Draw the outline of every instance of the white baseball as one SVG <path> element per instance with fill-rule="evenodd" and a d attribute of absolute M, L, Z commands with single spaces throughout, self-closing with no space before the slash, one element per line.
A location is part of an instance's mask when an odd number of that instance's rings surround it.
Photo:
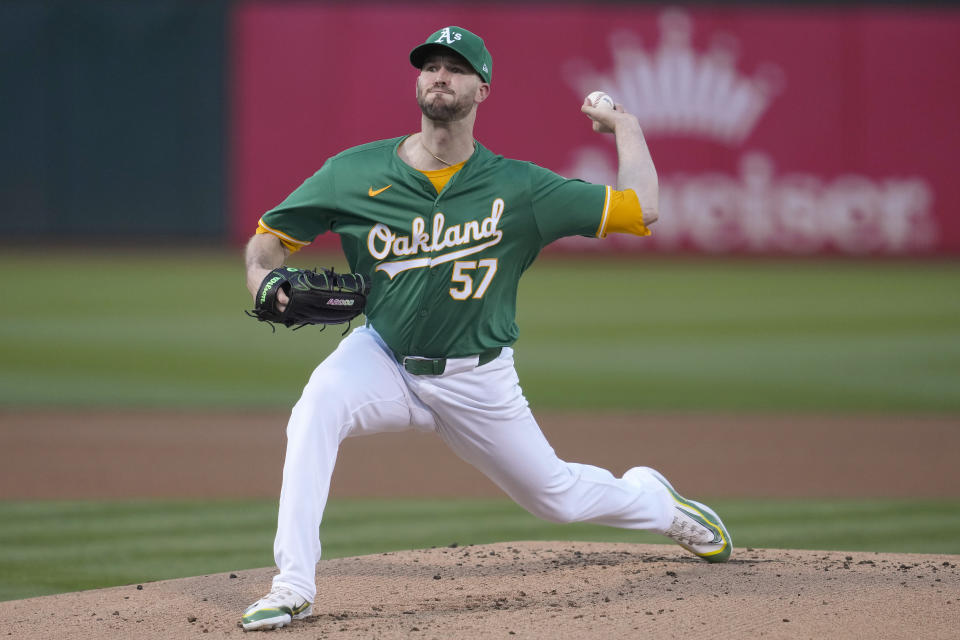
<path fill-rule="evenodd" d="M 607 109 L 614 109 L 614 102 L 609 95 L 602 91 L 595 91 L 586 96 L 592 106 L 596 108 Z"/>

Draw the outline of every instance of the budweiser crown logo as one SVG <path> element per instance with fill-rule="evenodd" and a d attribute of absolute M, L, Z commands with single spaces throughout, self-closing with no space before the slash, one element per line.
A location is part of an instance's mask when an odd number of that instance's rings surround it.
<path fill-rule="evenodd" d="M 628 31 L 614 32 L 609 39 L 614 66 L 609 72 L 597 71 L 585 60 L 572 60 L 564 69 L 569 84 L 580 96 L 597 89 L 607 92 L 638 117 L 646 132 L 710 139 L 732 145 L 739 144 L 748 136 L 783 85 L 782 73 L 777 66 L 770 64 L 761 65 L 752 77 L 738 73 L 735 64 L 735 41 L 729 37 L 716 37 L 707 53 L 698 53 L 692 46 L 692 23 L 688 13 L 679 9 L 669 9 L 662 14 L 660 20 L 661 37 L 657 49 L 651 53 L 644 49 L 638 36 Z"/>

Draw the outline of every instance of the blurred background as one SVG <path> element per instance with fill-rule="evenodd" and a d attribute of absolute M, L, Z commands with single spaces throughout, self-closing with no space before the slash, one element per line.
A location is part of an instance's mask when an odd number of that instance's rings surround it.
<path fill-rule="evenodd" d="M 285 419 L 310 371 L 341 339 L 338 329 L 271 332 L 241 313 L 248 306 L 241 249 L 261 216 L 342 148 L 419 129 L 408 51 L 441 26 L 461 25 L 483 36 L 494 60 L 491 98 L 480 108 L 476 138 L 498 154 L 533 161 L 568 177 L 615 183 L 616 157 L 612 139 L 594 134 L 578 108 L 587 92 L 603 89 L 639 117 L 660 175 L 662 216 L 650 238 L 565 239 L 549 247 L 521 284 L 517 357 L 523 389 L 560 455 L 622 472 L 640 461 L 661 467 L 683 491 L 716 498 L 739 543 L 762 546 L 960 553 L 960 290 L 960 186 L 953 157 L 960 142 L 960 2 L 749 3 L 249 2 L 218 0 L 1 0 L 0 5 L 0 288 L 5 308 L 0 333 L 0 599 L 268 565 L 280 479 Z M 552 527 L 521 512 L 430 438 L 408 435 L 345 444 L 323 537 L 327 557 L 440 544 L 520 539 L 636 540 L 636 534 L 584 526 Z M 292 257 L 293 265 L 347 267 L 331 235 Z"/>

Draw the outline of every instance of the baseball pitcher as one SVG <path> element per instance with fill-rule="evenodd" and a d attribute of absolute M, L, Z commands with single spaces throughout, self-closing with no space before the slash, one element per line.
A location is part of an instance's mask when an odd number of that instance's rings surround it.
<path fill-rule="evenodd" d="M 323 304 L 364 310 L 367 325 L 355 328 L 312 374 L 290 416 L 274 552 L 278 571 L 269 593 L 241 615 L 244 629 L 274 629 L 311 614 L 316 595 L 315 571 L 322 551 L 318 533 L 340 442 L 350 436 L 414 429 L 433 433 L 530 513 L 552 522 L 587 522 L 664 534 L 708 562 L 725 562 L 731 554 L 731 538 L 717 515 L 705 505 L 683 498 L 658 471 L 638 465 L 619 478 L 602 468 L 560 460 L 540 430 L 520 389 L 511 346 L 518 337 L 515 313 L 519 279 L 547 244 L 571 234 L 602 238 L 611 232 L 647 235 L 658 214 L 658 178 L 637 119 L 618 104 L 610 108 L 589 97 L 580 108 L 598 132 L 614 135 L 620 164 L 615 187 L 566 179 L 540 166 L 495 155 L 472 137 L 479 107 L 490 96 L 493 62 L 482 39 L 464 28 L 450 25 L 435 32 L 409 54 L 417 70 L 416 95 L 422 116 L 419 132 L 350 148 L 332 157 L 278 206 L 264 214 L 246 250 L 247 284 L 262 319 L 283 318 L 288 305 L 306 309 L 305 297 L 324 289 Z M 303 275 L 283 266 L 288 256 L 325 232 L 337 233 L 353 275 L 330 274 Z M 285 324 L 310 323 L 300 315 Z M 343 284 L 331 294 L 330 282 Z"/>

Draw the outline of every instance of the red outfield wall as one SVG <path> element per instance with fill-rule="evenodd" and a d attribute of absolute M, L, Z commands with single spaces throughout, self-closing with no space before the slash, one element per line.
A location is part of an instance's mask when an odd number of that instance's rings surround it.
<path fill-rule="evenodd" d="M 594 134 L 578 107 L 587 92 L 602 88 L 640 117 L 659 171 L 663 217 L 647 240 L 617 235 L 602 243 L 578 238 L 559 243 L 569 249 L 596 250 L 878 254 L 960 253 L 960 181 L 954 157 L 960 142 L 960 11 L 941 9 L 803 9 L 533 6 L 443 7 L 252 3 L 235 6 L 232 18 L 232 231 L 235 241 L 245 241 L 261 215 L 320 167 L 326 157 L 355 144 L 417 131 L 420 115 L 414 99 L 415 70 L 408 63 L 409 50 L 437 28 L 456 23 L 483 36 L 493 55 L 492 96 L 481 107 L 475 136 L 496 153 L 534 161 L 567 176 L 613 183 L 616 156 L 611 138 Z"/>

